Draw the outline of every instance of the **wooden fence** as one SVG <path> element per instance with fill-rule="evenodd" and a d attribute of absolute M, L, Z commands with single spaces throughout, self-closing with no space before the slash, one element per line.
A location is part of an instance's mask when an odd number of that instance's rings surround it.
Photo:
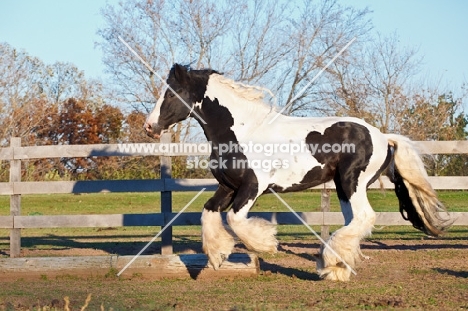
<path fill-rule="evenodd" d="M 171 143 L 171 136 L 166 134 L 161 137 L 160 143 L 154 144 L 154 150 L 165 150 L 167 151 L 149 153 L 138 148 L 137 144 L 127 144 L 125 150 L 117 144 L 42 146 L 21 146 L 21 138 L 12 138 L 10 147 L 0 148 L 0 160 L 10 162 L 10 182 L 0 183 L 0 195 L 10 195 L 10 216 L 0 216 L 0 228 L 10 229 L 10 257 L 19 257 L 21 244 L 21 229 L 28 228 L 89 227 L 142 226 L 164 226 L 176 215 L 172 210 L 172 191 L 200 191 L 203 187 L 207 190 L 216 190 L 217 182 L 213 179 L 171 179 L 171 157 L 177 155 L 207 155 L 208 151 L 195 154 L 193 150 L 185 153 L 171 151 L 160 147 Z M 113 156 L 160 156 L 161 170 L 160 180 L 118 180 L 96 181 L 55 181 L 21 182 L 21 161 L 42 158 Z M 21 216 L 21 195 L 30 194 L 79 193 L 114 192 L 154 192 L 161 191 L 161 212 L 152 214 L 75 215 L 57 215 Z M 328 225 L 342 225 L 344 221 L 341 213 L 329 212 L 330 189 L 335 189 L 332 182 L 316 188 L 322 190 L 322 212 L 300 212 L 300 216 L 310 225 L 322 225 L 321 233 L 323 237 L 328 236 Z M 468 154 L 468 141 L 440 141 L 438 142 L 417 142 L 418 146 L 428 154 Z M 468 177 L 429 177 L 434 189 L 468 190 Z M 269 213 L 265 212 L 252 212 L 251 215 L 265 218 L 277 224 L 302 224 L 291 212 Z M 398 212 L 377 213 L 376 225 L 409 225 Z M 172 224 L 173 226 L 188 225 L 200 225 L 201 213 L 182 213 Z M 161 236 L 161 254 L 172 254 L 172 227 L 168 227 Z M 468 213 L 450 213 L 456 219 L 454 225 L 468 225 Z M 383 177 L 384 188 L 393 189 L 393 184 Z M 369 188 L 380 188 L 380 184 L 376 182 Z"/>

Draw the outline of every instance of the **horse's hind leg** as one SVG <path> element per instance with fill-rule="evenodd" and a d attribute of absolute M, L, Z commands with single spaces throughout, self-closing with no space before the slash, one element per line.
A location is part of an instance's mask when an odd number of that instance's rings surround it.
<path fill-rule="evenodd" d="M 278 243 L 276 237 L 276 226 L 265 219 L 254 217 L 247 218 L 248 213 L 258 197 L 262 192 L 258 190 L 258 186 L 248 185 L 240 188 L 234 200 L 233 205 L 227 216 L 228 223 L 235 233 L 249 250 L 262 253 L 276 253 Z"/>
<path fill-rule="evenodd" d="M 318 270 L 321 277 L 331 280 L 348 281 L 352 271 L 360 260 L 362 254 L 360 250 L 360 240 L 367 235 L 371 233 L 375 220 L 375 213 L 368 202 L 365 186 L 358 187 L 357 191 L 351 195 L 349 199 L 349 205 L 345 203 L 344 207 L 350 206 L 352 210 L 352 220 L 346 219 L 350 215 L 345 213 L 345 217 L 347 224 L 332 234 L 321 250 L 321 255 L 317 263 Z"/>
<path fill-rule="evenodd" d="M 219 268 L 224 260 L 230 255 L 235 244 L 233 235 L 230 232 L 223 224 L 220 212 L 226 209 L 232 201 L 234 193 L 231 189 L 226 188 L 220 185 L 212 198 L 211 198 L 205 203 L 201 218 L 202 228 L 202 237 L 203 251 L 208 257 L 209 261 L 215 270 Z"/>
<path fill-rule="evenodd" d="M 346 196 L 343 190 L 339 180 L 339 175 L 337 174 L 335 178 L 336 184 L 336 189 L 339 200 L 342 213 L 344 217 L 345 222 L 344 224 L 345 226 L 349 225 L 353 218 L 353 212 L 351 204 L 349 200 Z M 367 260 L 371 258 L 370 257 L 363 254 L 360 248 L 358 250 L 359 255 L 359 259 L 363 259 Z"/>

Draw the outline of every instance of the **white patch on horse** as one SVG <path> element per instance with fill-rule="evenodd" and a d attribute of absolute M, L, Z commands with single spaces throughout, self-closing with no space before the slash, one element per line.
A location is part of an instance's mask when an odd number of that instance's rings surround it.
<path fill-rule="evenodd" d="M 220 267 L 224 260 L 226 260 L 230 254 L 235 244 L 233 234 L 226 228 L 222 222 L 221 213 L 209 211 L 204 209 L 202 213 L 201 221 L 202 225 L 202 237 L 203 251 L 208 257 L 210 263 L 216 271 Z"/>
<path fill-rule="evenodd" d="M 165 94 L 168 87 L 166 85 L 160 94 L 162 94 L 159 98 L 154 108 L 147 118 L 145 124 L 150 125 L 152 126 L 153 124 L 158 123 L 159 118 L 161 109 L 161 106 L 164 100 L 164 94 Z"/>

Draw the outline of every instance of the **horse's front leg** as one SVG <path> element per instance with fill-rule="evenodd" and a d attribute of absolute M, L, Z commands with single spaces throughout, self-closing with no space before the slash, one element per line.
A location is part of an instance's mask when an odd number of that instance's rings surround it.
<path fill-rule="evenodd" d="M 223 224 L 220 212 L 224 210 L 229 206 L 233 199 L 234 191 L 224 186 L 220 185 L 212 198 L 211 198 L 205 203 L 201 218 L 202 228 L 202 237 L 203 251 L 208 257 L 209 261 L 215 270 L 219 268 L 225 259 L 230 255 L 235 244 L 233 235 L 229 231 Z"/>
<path fill-rule="evenodd" d="M 248 184 L 240 187 L 233 203 L 231 210 L 228 212 L 227 219 L 230 226 L 234 232 L 242 241 L 248 249 L 254 251 L 262 253 L 276 253 L 278 243 L 276 237 L 276 226 L 270 222 L 264 219 L 256 217 L 247 218 L 248 213 L 258 197 L 263 191 L 259 191 L 257 185 Z"/>

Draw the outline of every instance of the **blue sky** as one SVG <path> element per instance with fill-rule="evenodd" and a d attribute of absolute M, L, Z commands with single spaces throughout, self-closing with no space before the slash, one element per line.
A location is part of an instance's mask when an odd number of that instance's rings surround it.
<path fill-rule="evenodd" d="M 100 15 L 100 8 L 105 5 L 106 0 L 1 0 L 0 5 L 0 42 L 6 42 L 18 49 L 24 49 L 28 54 L 38 57 L 46 63 L 50 64 L 56 61 L 70 62 L 76 65 L 80 70 L 84 70 L 87 77 L 96 77 L 102 75 L 101 51 L 94 47 L 94 42 L 99 39 L 95 32 L 103 22 Z"/>
<path fill-rule="evenodd" d="M 95 31 L 103 24 L 99 11 L 106 2 L 117 4 L 118 0 L 1 0 L 0 5 L 0 42 L 7 42 L 16 48 L 23 49 L 31 55 L 39 57 L 46 63 L 52 63 L 56 61 L 70 62 L 76 65 L 80 70 L 84 70 L 87 77 L 96 77 L 103 76 L 100 50 L 94 47 L 95 41 L 100 40 Z M 468 1 L 460 0 L 394 0 L 390 1 L 376 0 L 341 0 L 341 3 L 361 8 L 368 6 L 373 12 L 371 16 L 375 29 L 383 34 L 389 34 L 396 31 L 400 37 L 402 45 L 418 46 L 420 55 L 425 57 L 421 74 L 434 80 L 442 80 L 442 85 L 459 89 L 463 81 L 468 83 L 468 36 L 465 32 L 468 28 Z"/>
<path fill-rule="evenodd" d="M 468 12 L 468 1 L 460 0 L 353 0 L 343 2 L 361 8 L 368 6 L 373 12 L 371 16 L 375 30 L 385 34 L 390 34 L 396 31 L 401 40 L 400 44 L 419 48 L 419 55 L 424 57 L 421 74 L 435 81 L 442 79 L 442 86 L 453 86 L 459 89 L 463 82 L 468 83 L 468 62 L 467 58 L 468 38 L 466 31 L 468 27 L 468 20 L 466 16 Z"/>

